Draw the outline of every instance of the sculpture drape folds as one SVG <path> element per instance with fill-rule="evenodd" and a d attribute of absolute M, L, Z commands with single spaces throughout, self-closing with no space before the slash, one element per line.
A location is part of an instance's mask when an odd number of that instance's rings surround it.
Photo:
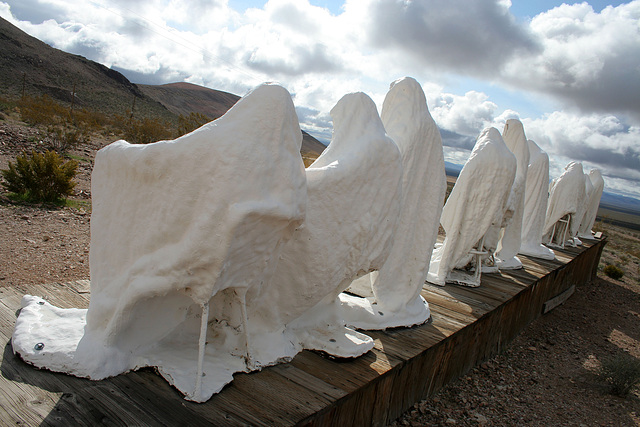
<path fill-rule="evenodd" d="M 586 196 L 585 191 L 585 178 L 581 163 L 571 162 L 566 166 L 562 175 L 551 182 L 549 194 L 550 193 L 543 233 L 543 243 L 553 245 L 564 246 L 565 242 L 568 241 L 574 245 L 573 239 L 576 237 L 580 220 L 584 214 L 584 208 Z M 566 234 L 564 231 L 566 227 Z"/>
<path fill-rule="evenodd" d="M 522 243 L 519 253 L 530 256 L 549 260 L 556 259 L 552 250 L 542 245 L 542 237 L 549 195 L 548 196 L 549 180 L 549 157 L 534 141 L 528 140 L 528 146 L 530 155 L 525 192 L 524 209 L 522 231 Z"/>
<path fill-rule="evenodd" d="M 520 251 L 522 235 L 522 229 L 524 210 L 525 192 L 529 160 L 529 150 L 522 123 L 515 119 L 509 119 L 505 124 L 502 136 L 506 145 L 516 157 L 517 163 L 516 173 L 507 204 L 507 209 L 511 217 L 503 222 L 504 225 L 500 233 L 501 237 L 496 249 L 497 264 L 500 269 L 512 269 L 521 268 L 522 264 L 516 255 Z"/>
<path fill-rule="evenodd" d="M 28 330 L 30 308 L 18 318 L 14 335 L 14 350 L 27 360 L 35 363 L 31 356 L 51 355 L 44 367 L 94 379 L 100 379 L 144 366 L 156 366 L 165 378 L 193 400 L 204 401 L 232 379 L 233 372 L 248 370 L 245 294 L 255 292 L 270 279 L 283 244 L 305 218 L 307 188 L 303 164 L 299 154 L 302 136 L 290 94 L 278 85 L 262 85 L 243 98 L 221 118 L 173 141 L 163 141 L 147 145 L 132 145 L 120 140 L 104 148 L 97 154 L 92 180 L 91 300 L 84 327 L 84 314 L 76 316 L 75 323 L 85 331 L 78 343 L 69 337 L 64 352 L 49 354 L 47 334 L 60 325 L 42 325 L 42 331 Z M 36 351 L 31 343 L 37 334 L 45 343 L 44 351 Z M 210 336 L 210 344 L 205 348 L 206 334 Z M 26 301 L 36 308 L 47 306 Z"/>
<path fill-rule="evenodd" d="M 256 327 L 255 336 L 262 342 L 276 341 L 285 346 L 289 343 L 306 348 L 320 350 L 341 357 L 355 357 L 371 349 L 373 345 L 371 338 L 346 327 L 341 315 L 339 296 L 356 277 L 381 268 L 389 257 L 397 227 L 402 191 L 402 164 L 400 152 L 394 142 L 387 137 L 373 100 L 363 93 L 346 94 L 331 111 L 334 127 L 333 139 L 326 150 L 307 170 L 308 200 L 307 217 L 283 250 L 273 278 L 249 305 L 249 322 Z"/>
<path fill-rule="evenodd" d="M 425 323 L 430 317 L 428 305 L 420 295 L 428 271 L 432 248 L 435 244 L 446 188 L 446 180 L 441 135 L 428 110 L 424 93 L 418 82 L 411 78 L 404 78 L 394 82 L 384 100 L 381 117 L 386 131 L 399 147 L 403 168 L 401 205 L 395 237 L 389 257 L 379 270 L 360 279 L 364 284 L 363 298 L 342 294 L 340 298 L 345 308 L 343 314 L 348 323 L 363 329 L 380 329 Z M 353 293 L 358 293 L 359 289 L 353 289 Z"/>
<path fill-rule="evenodd" d="M 592 190 L 588 196 L 588 199 L 586 203 L 586 209 L 578 230 L 578 237 L 590 239 L 593 238 L 592 230 L 597 214 L 599 203 L 603 193 L 604 187 L 604 181 L 600 172 L 598 169 L 591 169 L 588 175 L 588 178 L 592 186 Z"/>
<path fill-rule="evenodd" d="M 464 166 L 444 207 L 440 222 L 446 234 L 443 244 L 434 250 L 431 259 L 427 281 L 442 286 L 449 280 L 447 278 L 454 268 L 464 268 L 471 258 L 469 253 L 485 235 L 490 227 L 499 227 L 502 222 L 507 202 L 516 172 L 516 158 L 505 144 L 498 130 L 494 128 L 487 128 L 481 133 L 467 162 Z"/>

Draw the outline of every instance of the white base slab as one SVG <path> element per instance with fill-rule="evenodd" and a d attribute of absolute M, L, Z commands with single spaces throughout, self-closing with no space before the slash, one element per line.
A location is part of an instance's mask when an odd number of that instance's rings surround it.
<path fill-rule="evenodd" d="M 543 245 L 539 245 L 536 247 L 531 248 L 529 247 L 522 247 L 519 253 L 528 256 L 541 259 L 550 260 L 555 260 L 555 253 L 550 249 Z"/>
<path fill-rule="evenodd" d="M 409 327 L 422 324 L 428 321 L 430 317 L 430 310 L 427 302 L 420 296 L 399 312 L 395 312 L 388 310 L 376 303 L 372 297 L 365 298 L 341 293 L 339 297 L 341 308 L 340 314 L 347 324 L 359 329 L 368 330 L 383 330 L 388 328 L 403 327 Z"/>
<path fill-rule="evenodd" d="M 512 257 L 512 258 L 504 260 L 497 258 L 496 259 L 496 266 L 497 266 L 499 270 L 511 270 L 522 269 L 523 267 L 522 263 L 517 257 L 517 256 Z"/>

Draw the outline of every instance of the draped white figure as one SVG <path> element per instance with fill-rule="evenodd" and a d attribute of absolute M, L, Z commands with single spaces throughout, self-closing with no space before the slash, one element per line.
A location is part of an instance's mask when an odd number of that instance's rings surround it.
<path fill-rule="evenodd" d="M 30 364 L 93 379 L 100 379 L 151 365 L 191 400 L 204 401 L 230 381 L 234 372 L 252 370 L 245 299 L 269 282 L 283 245 L 305 218 L 307 195 L 304 167 L 299 153 L 302 136 L 290 94 L 278 85 L 261 85 L 243 98 L 221 118 L 175 140 L 135 146 L 120 140 L 98 151 L 92 176 L 92 203 L 90 264 L 91 270 L 91 300 L 88 310 L 61 310 L 35 297 L 25 296 L 12 340 L 13 348 Z"/>
<path fill-rule="evenodd" d="M 345 308 L 343 315 L 348 323 L 362 329 L 380 329 L 424 323 L 430 316 L 428 305 L 420 295 L 429 267 L 431 252 L 437 238 L 438 227 L 446 190 L 446 180 L 441 135 L 428 110 L 424 93 L 418 82 L 412 78 L 405 77 L 392 83 L 383 103 L 381 118 L 387 133 L 399 147 L 402 156 L 403 170 L 402 200 L 398 226 L 390 255 L 380 270 L 360 278 L 357 282 L 362 282 L 364 286 L 351 289 L 361 297 L 342 294 L 341 300 Z"/>
<path fill-rule="evenodd" d="M 533 257 L 552 260 L 556 258 L 554 252 L 542 244 L 542 238 L 549 195 L 549 156 L 533 141 L 529 139 L 528 144 L 530 156 L 525 192 L 525 197 L 522 232 L 522 243 L 519 253 Z"/>
<path fill-rule="evenodd" d="M 591 169 L 588 175 L 590 181 L 593 189 L 588 198 L 585 212 L 578 230 L 578 236 L 581 238 L 592 239 L 593 237 L 592 229 L 595 222 L 600 201 L 604 188 L 604 181 L 600 172 L 598 169 Z"/>
<path fill-rule="evenodd" d="M 450 275 L 455 268 L 464 268 L 472 258 L 470 251 L 477 247 L 490 227 L 499 225 L 502 221 L 508 199 L 516 173 L 516 158 L 505 144 L 498 130 L 494 128 L 486 128 L 481 133 L 468 160 L 465 164 L 443 209 L 440 222 L 446 233 L 444 243 L 434 250 L 431 259 L 427 281 L 434 284 L 443 285 L 451 279 Z"/>
<path fill-rule="evenodd" d="M 579 223 L 584 213 L 584 200 L 586 199 L 585 188 L 585 182 L 582 164 L 577 162 L 569 162 L 561 176 L 553 180 L 550 185 L 550 194 L 549 199 L 543 232 L 543 243 L 563 247 L 567 241 L 574 246 L 574 239 L 577 234 Z"/>
<path fill-rule="evenodd" d="M 339 295 L 357 277 L 382 267 L 390 254 L 399 216 L 402 191 L 402 163 L 400 153 L 395 143 L 387 136 L 373 100 L 363 93 L 352 93 L 344 96 L 331 111 L 334 128 L 332 141 L 322 155 L 306 169 L 308 192 L 307 217 L 283 249 L 272 280 L 248 301 L 248 313 L 251 344 L 256 361 L 273 359 L 274 355 L 268 352 L 281 352 L 280 356 L 291 357 L 302 348 L 320 350 L 336 356 L 351 357 L 359 356 L 373 347 L 373 339 L 346 326 L 341 314 Z"/>
<path fill-rule="evenodd" d="M 517 170 L 507 205 L 512 214 L 511 219 L 505 222 L 500 234 L 501 238 L 496 248 L 496 263 L 499 269 L 513 269 L 522 268 L 522 264 L 516 255 L 520 250 L 521 245 L 526 183 L 529 161 L 529 149 L 522 123 L 516 119 L 509 119 L 505 124 L 502 135 L 505 143 L 517 159 Z"/>

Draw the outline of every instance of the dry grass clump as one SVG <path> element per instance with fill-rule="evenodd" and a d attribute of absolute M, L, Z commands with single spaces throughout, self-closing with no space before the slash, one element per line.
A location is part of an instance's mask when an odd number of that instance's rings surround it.
<path fill-rule="evenodd" d="M 620 353 L 609 359 L 603 361 L 599 370 L 598 374 L 601 379 L 609 385 L 611 393 L 618 396 L 623 397 L 627 396 L 630 392 L 640 384 L 640 360 L 624 353 Z"/>

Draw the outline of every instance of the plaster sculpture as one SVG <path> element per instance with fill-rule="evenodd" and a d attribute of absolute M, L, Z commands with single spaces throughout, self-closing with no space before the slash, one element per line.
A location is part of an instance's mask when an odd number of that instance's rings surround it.
<path fill-rule="evenodd" d="M 440 222 L 446 233 L 444 243 L 434 250 L 431 259 L 427 281 L 434 284 L 443 286 L 447 281 L 472 286 L 479 286 L 479 275 L 467 275 L 463 272 L 453 272 L 455 268 L 460 269 L 465 268 L 475 255 L 469 252 L 475 248 L 482 251 L 482 241 L 489 228 L 501 224 L 504 214 L 507 201 L 515 178 L 517 161 L 514 155 L 505 144 L 498 130 L 494 128 L 486 128 L 480 135 L 468 160 L 464 166 L 444 207 Z"/>
<path fill-rule="evenodd" d="M 387 133 L 398 146 L 402 155 L 403 172 L 402 201 L 397 230 L 390 255 L 381 269 L 357 280 L 365 286 L 349 289 L 358 296 L 342 293 L 340 297 L 344 309 L 343 315 L 348 324 L 363 329 L 380 329 L 421 324 L 430 318 L 428 304 L 420 295 L 429 267 L 431 253 L 437 238 L 438 227 L 446 190 L 446 179 L 441 137 L 437 126 L 428 111 L 425 94 L 417 81 L 412 78 L 403 78 L 392 83 L 383 103 L 381 118 Z"/>
<path fill-rule="evenodd" d="M 35 297 L 25 296 L 12 339 L 13 351 L 36 366 L 96 380 L 152 365 L 190 400 L 203 402 L 233 379 L 232 373 L 260 368 L 252 363 L 245 301 L 269 281 L 283 245 L 305 218 L 306 182 L 300 151 L 302 136 L 290 94 L 278 85 L 263 85 L 256 88 L 219 119 L 173 141 L 162 141 L 147 145 L 133 145 L 121 140 L 98 151 L 92 178 L 93 211 L 91 221 L 91 302 L 88 310 L 61 310 Z"/>
<path fill-rule="evenodd" d="M 588 175 L 588 178 L 592 186 L 592 190 L 588 198 L 586 205 L 586 210 L 578 230 L 578 235 L 580 238 L 593 239 L 592 229 L 596 218 L 599 204 L 604 188 L 604 181 L 599 170 L 597 169 L 591 169 Z"/>
<path fill-rule="evenodd" d="M 509 119 L 505 124 L 502 135 L 505 143 L 515 156 L 517 161 L 516 174 L 507 204 L 513 212 L 511 218 L 501 232 L 501 237 L 496 249 L 496 264 L 499 269 L 515 269 L 522 268 L 522 264 L 516 255 L 520 251 L 522 236 L 522 230 L 524 210 L 525 194 L 529 161 L 529 150 L 522 123 L 516 119 Z"/>
<path fill-rule="evenodd" d="M 334 126 L 333 139 L 321 156 L 307 168 L 308 204 L 306 219 L 283 249 L 272 280 L 248 302 L 248 317 L 257 361 L 273 359 L 276 354 L 267 354 L 268 349 L 281 352 L 277 357 L 291 357 L 302 348 L 320 350 L 339 357 L 355 357 L 371 349 L 374 345 L 371 338 L 346 326 L 342 315 L 339 295 L 357 277 L 382 267 L 390 255 L 399 214 L 402 191 L 402 167 L 401 156 L 397 146 L 386 134 L 375 105 L 369 97 L 361 92 L 344 96 L 331 111 Z"/>
<path fill-rule="evenodd" d="M 534 141 L 528 140 L 528 145 L 530 156 L 526 182 L 524 208 L 522 231 L 522 243 L 519 253 L 538 258 L 551 260 L 555 259 L 555 255 L 552 250 L 542 244 L 542 237 L 549 195 L 549 157 Z"/>
<path fill-rule="evenodd" d="M 583 208 L 586 197 L 585 190 L 585 181 L 581 163 L 571 162 L 566 167 L 562 175 L 554 180 L 550 185 L 550 191 L 549 200 L 543 232 L 543 243 L 553 246 L 563 247 L 567 241 L 571 244 L 575 246 L 574 238 L 576 237 L 579 224 L 578 216 L 582 217 L 584 213 Z"/>
<path fill-rule="evenodd" d="M 580 225 L 586 214 L 589 206 L 590 197 L 594 191 L 594 187 L 590 179 L 588 174 L 584 173 L 584 198 L 582 201 L 576 214 L 576 224 L 578 227 L 576 234 L 573 239 L 573 242 L 577 245 L 582 245 L 579 235 L 580 229 Z"/>

